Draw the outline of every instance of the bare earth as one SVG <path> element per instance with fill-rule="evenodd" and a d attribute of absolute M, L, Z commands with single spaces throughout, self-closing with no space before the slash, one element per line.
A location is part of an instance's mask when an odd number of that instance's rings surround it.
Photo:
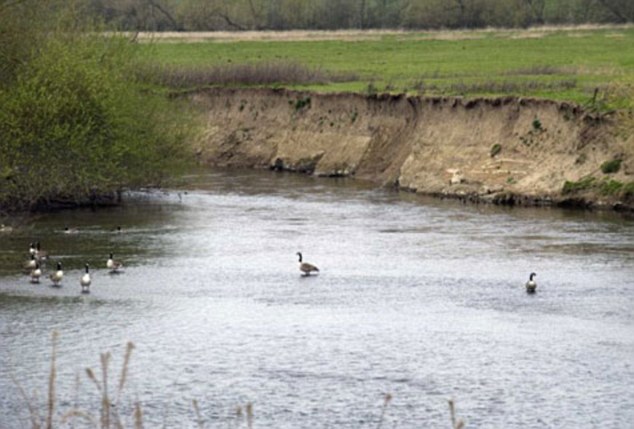
<path fill-rule="evenodd" d="M 457 98 L 427 98 L 385 95 L 377 97 L 349 94 L 317 94 L 280 90 L 256 89 L 214 89 L 190 94 L 191 99 L 203 111 L 205 132 L 196 149 L 202 163 L 219 166 L 269 168 L 296 171 L 325 176 L 353 176 L 426 194 L 505 204 L 568 204 L 604 207 L 632 208 L 634 203 L 600 195 L 596 189 L 573 195 L 562 195 L 564 181 L 577 181 L 587 175 L 593 175 L 599 180 L 617 180 L 626 184 L 634 181 L 634 135 L 623 131 L 616 116 L 597 117 L 571 104 L 551 101 L 513 98 L 465 100 Z M 601 172 L 600 164 L 616 157 L 623 159 L 619 173 L 606 175 Z M 493 145 L 500 145 L 499 153 L 492 155 Z"/>

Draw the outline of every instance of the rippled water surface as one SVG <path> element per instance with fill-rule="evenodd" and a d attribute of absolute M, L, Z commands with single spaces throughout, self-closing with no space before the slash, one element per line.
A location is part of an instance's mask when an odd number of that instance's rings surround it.
<path fill-rule="evenodd" d="M 470 427 L 487 428 L 627 428 L 634 420 L 634 222 L 615 215 L 541 209 L 504 209 L 436 201 L 369 187 L 349 181 L 259 172 L 213 172 L 189 177 L 187 191 L 129 195 L 123 207 L 94 211 L 69 211 L 38 216 L 14 225 L 14 231 L 0 233 L 0 428 L 30 427 L 29 412 L 21 387 L 44 415 L 51 357 L 51 331 L 59 331 L 56 384 L 57 421 L 74 406 L 98 416 L 100 395 L 84 369 L 90 367 L 101 378 L 99 353 L 111 351 L 110 390 L 116 392 L 127 340 L 135 343 L 125 387 L 116 407 L 127 427 L 132 427 L 132 405 L 140 402 L 147 427 L 199 427 L 192 402 L 196 399 L 205 427 L 247 427 L 234 410 L 252 402 L 255 428 L 377 428 L 386 392 L 392 395 L 381 424 L 385 428 L 450 427 L 447 399 L 454 398 L 458 414 Z M 59 260 L 66 270 L 62 288 L 30 284 L 20 269 L 31 241 L 39 240 L 51 255 L 48 270 Z M 300 277 L 295 252 L 320 268 L 319 276 Z M 104 267 L 109 251 L 126 263 L 125 273 L 112 276 Z M 80 295 L 79 281 L 84 263 L 92 265 L 91 295 Z M 532 270 L 537 273 L 538 294 L 527 296 L 523 286 Z M 64 226 L 79 228 L 77 234 L 64 234 Z"/>

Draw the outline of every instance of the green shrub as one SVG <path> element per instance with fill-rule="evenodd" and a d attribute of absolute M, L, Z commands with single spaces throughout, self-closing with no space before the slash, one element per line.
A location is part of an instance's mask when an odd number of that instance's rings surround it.
<path fill-rule="evenodd" d="M 542 129 L 542 124 L 540 120 L 539 120 L 536 116 L 532 122 L 532 125 L 533 129 L 537 131 Z"/>
<path fill-rule="evenodd" d="M 295 110 L 299 111 L 305 107 L 310 107 L 311 103 L 311 98 L 312 97 L 308 96 L 304 98 L 298 98 L 295 103 Z"/>
<path fill-rule="evenodd" d="M 28 208 L 61 198 L 80 202 L 96 195 L 112 193 L 125 187 L 157 185 L 174 172 L 184 158 L 184 145 L 187 123 L 165 97 L 156 94 L 134 79 L 136 46 L 120 35 L 105 36 L 95 33 L 60 32 L 52 34 L 35 49 L 35 55 L 18 69 L 15 81 L 0 90 L 0 161 L 5 179 L 0 187 L 0 204 L 14 208 Z"/>
<path fill-rule="evenodd" d="M 631 183 L 626 184 L 622 187 L 621 192 L 623 196 L 629 199 L 634 199 L 634 182 L 629 182 Z"/>
<path fill-rule="evenodd" d="M 575 182 L 571 181 L 565 181 L 562 190 L 562 194 L 568 194 L 577 192 L 589 189 L 594 185 L 595 178 L 591 176 L 587 176 Z"/>
<path fill-rule="evenodd" d="M 612 159 L 614 160 L 607 161 L 602 164 L 601 165 L 601 171 L 605 174 L 609 174 L 618 172 L 620 168 L 622 160 L 620 159 Z"/>
<path fill-rule="evenodd" d="M 600 193 L 607 196 L 620 194 L 619 193 L 623 187 L 623 183 L 615 180 L 609 180 L 601 183 L 600 188 Z"/>
<path fill-rule="evenodd" d="M 496 144 L 493 145 L 490 150 L 490 156 L 493 157 L 500 153 L 502 149 L 501 145 L 496 143 Z"/>

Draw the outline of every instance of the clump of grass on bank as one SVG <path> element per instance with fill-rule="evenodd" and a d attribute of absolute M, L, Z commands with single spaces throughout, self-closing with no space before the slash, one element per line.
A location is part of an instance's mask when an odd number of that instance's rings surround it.
<path fill-rule="evenodd" d="M 343 82 L 356 80 L 357 76 L 351 73 L 331 73 L 319 68 L 310 68 L 295 62 L 273 61 L 247 64 L 233 64 L 205 67 L 164 66 L 150 65 L 141 68 L 138 72 L 140 79 L 152 82 L 172 88 L 197 88 L 210 86 L 227 85 L 323 85 L 333 82 Z"/>
<path fill-rule="evenodd" d="M 596 192 L 600 195 L 607 197 L 621 198 L 627 201 L 634 201 L 634 182 L 624 183 L 617 180 L 607 179 L 599 180 L 592 176 L 586 176 L 577 181 L 565 181 L 565 182 L 562 188 L 562 194 L 570 196 L 587 192 Z"/>

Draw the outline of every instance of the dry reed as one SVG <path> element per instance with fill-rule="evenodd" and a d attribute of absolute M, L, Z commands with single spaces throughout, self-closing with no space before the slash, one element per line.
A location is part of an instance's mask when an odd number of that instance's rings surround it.
<path fill-rule="evenodd" d="M 448 401 L 450 411 L 450 415 L 452 427 L 452 429 L 461 429 L 465 427 L 465 424 L 463 420 L 456 417 L 454 400 L 450 399 Z"/>
<path fill-rule="evenodd" d="M 384 397 L 384 401 L 382 407 L 381 412 L 377 426 L 377 429 L 381 429 L 385 415 L 387 408 L 390 403 L 392 399 L 392 395 L 390 393 L 386 393 L 382 396 Z"/>
<path fill-rule="evenodd" d="M 53 425 L 53 416 L 55 408 L 55 392 L 56 370 L 56 362 L 57 340 L 59 335 L 57 331 L 53 331 L 52 336 L 52 347 L 51 366 L 49 378 L 48 397 L 48 411 L 46 423 L 46 429 L 52 429 Z"/>
<path fill-rule="evenodd" d="M 118 412 L 115 408 L 121 397 L 127 378 L 131 354 L 135 346 L 131 341 L 127 343 L 116 395 L 116 401 L 112 402 L 108 392 L 109 365 L 111 357 L 109 352 L 100 354 L 102 379 L 98 379 L 91 367 L 85 370 L 88 379 L 92 381 L 101 397 L 100 420 L 95 419 L 89 412 L 78 409 L 76 399 L 72 409 L 65 413 L 60 420 L 61 424 L 70 423 L 71 428 L 74 427 L 74 418 L 79 417 L 85 419 L 94 427 L 109 429 L 113 426 L 117 429 L 123 429 L 124 427 Z M 45 424 L 47 429 L 52 429 L 54 425 L 56 391 L 55 386 L 57 375 L 56 367 L 58 334 L 55 330 L 52 335 L 52 346 L 51 365 L 48 383 L 48 391 L 47 412 Z M 42 429 L 42 420 L 34 403 L 37 402 L 37 394 L 35 390 L 31 399 L 13 375 L 11 375 L 12 379 L 26 403 L 29 413 L 32 429 Z M 236 421 L 240 422 L 246 414 L 247 429 L 253 429 L 254 421 L 253 403 L 249 402 L 243 407 L 237 406 L 235 413 Z M 143 429 L 143 412 L 140 402 L 136 400 L 132 416 L 135 429 Z M 382 427 L 388 407 L 393 398 L 392 394 L 385 392 L 377 425 L 377 429 Z M 456 417 L 454 400 L 448 400 L 452 429 L 463 429 L 465 425 L 464 421 Z M 204 421 L 201 415 L 198 401 L 194 399 L 192 403 L 198 427 L 204 429 Z M 76 391 L 79 391 L 79 374 L 76 378 Z"/>

